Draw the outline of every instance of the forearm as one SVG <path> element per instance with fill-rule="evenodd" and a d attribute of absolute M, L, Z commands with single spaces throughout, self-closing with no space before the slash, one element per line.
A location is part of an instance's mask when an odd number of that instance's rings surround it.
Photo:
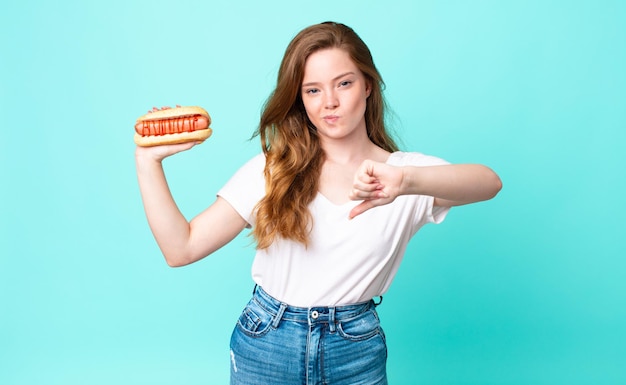
<path fill-rule="evenodd" d="M 138 181 L 145 211 L 148 222 L 154 236 L 169 265 L 179 264 L 173 261 L 183 259 L 190 237 L 190 225 L 177 206 L 172 196 L 160 161 L 145 157 L 137 156 L 136 161 Z"/>
<path fill-rule="evenodd" d="M 439 199 L 453 202 L 457 205 L 487 200 L 493 198 L 500 190 L 502 186 L 500 179 L 496 173 L 486 166 L 475 164 L 457 164 L 449 165 L 422 167 L 409 166 L 403 167 L 403 177 L 400 191 L 400 195 L 416 194 L 432 196 Z"/>

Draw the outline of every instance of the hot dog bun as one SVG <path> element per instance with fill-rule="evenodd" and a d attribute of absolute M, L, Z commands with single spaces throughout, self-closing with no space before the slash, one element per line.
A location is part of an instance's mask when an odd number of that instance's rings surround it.
<path fill-rule="evenodd" d="M 192 142 L 202 142 L 212 135 L 212 129 L 210 128 L 211 118 L 207 111 L 200 107 L 194 106 L 189 107 L 180 107 L 164 109 L 152 112 L 139 117 L 135 125 L 135 133 L 134 140 L 136 144 L 143 147 Z"/>

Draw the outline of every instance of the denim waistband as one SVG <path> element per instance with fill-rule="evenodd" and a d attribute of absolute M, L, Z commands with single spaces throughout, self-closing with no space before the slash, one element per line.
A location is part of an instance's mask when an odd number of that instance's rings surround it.
<path fill-rule="evenodd" d="M 310 324 L 319 323 L 327 323 L 331 325 L 332 330 L 336 322 L 346 321 L 355 317 L 375 307 L 374 300 L 356 304 L 331 307 L 318 306 L 310 307 L 298 307 L 289 305 L 281 302 L 270 295 L 259 286 L 256 286 L 254 291 L 253 300 L 260 306 L 273 316 L 275 327 L 281 320 L 285 320 Z"/>

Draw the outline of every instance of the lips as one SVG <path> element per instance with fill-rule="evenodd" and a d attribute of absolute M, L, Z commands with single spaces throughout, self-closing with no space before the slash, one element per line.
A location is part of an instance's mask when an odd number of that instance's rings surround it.
<path fill-rule="evenodd" d="M 332 124 L 337 122 L 339 118 L 339 116 L 333 115 L 326 115 L 328 116 L 324 116 L 323 119 L 326 122 Z"/>

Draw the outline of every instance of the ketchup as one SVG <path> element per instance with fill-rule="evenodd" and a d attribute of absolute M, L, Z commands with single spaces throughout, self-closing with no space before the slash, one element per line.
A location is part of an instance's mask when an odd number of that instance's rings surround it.
<path fill-rule="evenodd" d="M 196 131 L 197 122 L 199 118 L 198 114 L 193 116 L 187 116 L 175 118 L 158 120 L 149 120 L 143 121 L 141 132 L 138 133 L 143 136 L 160 136 L 162 135 Z"/>

